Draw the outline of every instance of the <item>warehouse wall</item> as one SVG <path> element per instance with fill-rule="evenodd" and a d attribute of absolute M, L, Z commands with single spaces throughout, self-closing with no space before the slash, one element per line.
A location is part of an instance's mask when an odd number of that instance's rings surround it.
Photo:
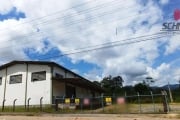
<path fill-rule="evenodd" d="M 26 76 L 26 65 L 24 64 L 17 64 L 15 65 L 14 65 L 10 67 L 7 68 L 7 74 L 6 89 L 5 97 L 6 101 L 5 100 L 5 105 L 13 105 L 13 103 L 14 99 L 18 99 L 17 100 L 16 104 L 19 105 L 23 105 L 25 101 L 24 102 L 25 98 L 25 92 Z M 22 83 L 9 84 L 10 82 L 10 76 L 13 75 L 20 75 L 18 74 L 22 74 Z"/>
<path fill-rule="evenodd" d="M 63 75 L 64 78 L 72 78 L 77 77 L 72 73 L 67 71 L 62 69 L 63 68 L 54 67 L 51 69 L 51 66 L 46 65 L 32 64 L 28 64 L 28 70 L 27 68 L 27 64 L 16 64 L 9 67 L 7 67 L 7 78 L 6 75 L 6 67 L 2 70 L 0 70 L 0 77 L 2 77 L 2 83 L 0 86 L 0 105 L 1 107 L 4 97 L 4 90 L 5 92 L 5 106 L 12 106 L 15 99 L 17 99 L 16 104 L 17 105 L 23 105 L 27 104 L 28 97 L 29 98 L 31 98 L 30 103 L 30 105 L 39 105 L 40 103 L 40 98 L 43 97 L 43 104 L 52 104 L 53 100 L 52 102 L 53 97 L 58 96 L 64 96 L 66 92 L 66 84 L 60 81 L 52 80 L 54 81 L 51 80 L 52 76 L 51 72 L 52 69 L 54 71 L 53 72 L 54 77 L 56 73 Z M 88 97 L 92 96 L 92 92 L 90 90 L 76 86 L 72 85 L 76 88 L 76 97 Z M 32 81 L 32 73 L 35 72 L 40 72 L 42 71 L 46 71 L 46 80 L 36 81 Z M 11 75 L 20 75 L 18 74 L 22 74 L 22 81 L 21 83 L 9 84 Z M 6 87 L 5 88 L 5 83 L 6 83 Z M 6 82 L 5 81 L 6 78 Z"/>
<path fill-rule="evenodd" d="M 51 88 L 50 90 L 51 82 L 51 67 L 47 65 L 29 65 L 28 70 L 28 74 L 27 91 L 27 99 L 31 97 L 30 104 L 36 105 L 40 103 L 40 98 L 43 97 L 43 104 L 51 104 Z M 33 82 L 31 80 L 31 76 L 33 72 L 38 72 L 40 71 L 46 71 L 46 80 L 41 81 L 37 81 Z"/>
<path fill-rule="evenodd" d="M 7 68 L 7 72 L 6 89 L 5 88 L 5 84 L 6 70 L 4 69 L 0 71 L 0 77 L 2 77 L 2 85 L 0 85 L 0 106 L 2 105 L 4 94 L 4 89 L 5 91 L 5 106 L 9 106 L 13 105 L 13 101 L 17 98 L 16 105 L 25 105 L 25 100 L 26 82 L 26 77 L 27 65 L 25 64 L 15 64 L 17 65 L 13 65 Z M 51 75 L 50 71 L 51 67 L 47 65 L 34 65 L 30 64 L 29 66 L 28 64 L 27 89 L 27 99 L 30 98 L 31 98 L 30 103 L 30 105 L 39 105 L 40 101 L 40 98 L 43 97 L 43 104 L 51 104 L 51 81 Z M 31 81 L 31 76 L 33 72 L 38 72 L 40 71 L 46 71 L 46 80 L 38 81 L 34 81 L 36 82 Z M 10 76 L 15 75 L 20 75 L 18 74 L 22 74 L 22 83 L 20 83 L 10 84 Z"/>
<path fill-rule="evenodd" d="M 53 67 L 53 74 L 54 78 L 56 74 L 57 73 L 63 76 L 63 78 L 72 78 L 76 77 L 73 73 L 66 71 L 65 70 L 58 67 Z"/>
<path fill-rule="evenodd" d="M 4 90 L 5 84 L 5 80 L 6 70 L 4 69 L 5 70 L 0 70 L 0 77 L 2 77 L 2 84 L 0 86 L 0 107 L 2 102 L 3 102 Z"/>

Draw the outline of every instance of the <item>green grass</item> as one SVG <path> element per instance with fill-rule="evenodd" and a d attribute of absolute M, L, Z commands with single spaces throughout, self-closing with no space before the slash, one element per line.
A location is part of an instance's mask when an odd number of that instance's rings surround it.
<path fill-rule="evenodd" d="M 153 104 L 149 104 L 149 103 L 147 104 L 141 104 L 141 106 L 139 104 L 135 104 L 119 105 L 116 104 L 104 107 L 104 109 L 102 108 L 94 109 L 90 109 L 90 108 L 85 110 L 81 109 L 74 110 L 70 109 L 60 109 L 57 111 L 55 111 L 54 107 L 50 106 L 43 106 L 43 108 L 42 112 L 38 106 L 30 106 L 29 111 L 25 110 L 25 108 L 21 106 L 16 107 L 15 112 L 13 112 L 13 108 L 11 107 L 5 107 L 4 111 L 3 113 L 0 107 L 0 114 L 6 113 L 15 114 L 26 114 L 31 116 L 34 115 L 38 115 L 42 113 L 58 114 L 61 113 L 65 114 L 68 113 L 76 114 L 81 113 L 94 113 L 99 114 L 97 113 L 114 114 L 132 113 L 163 113 L 163 107 L 162 103 L 156 103 L 155 106 L 155 110 L 154 112 L 154 108 Z M 170 106 L 171 110 L 170 112 L 174 113 L 172 112 L 180 113 L 180 103 L 171 103 Z M 141 111 L 140 112 L 140 107 L 141 107 Z"/>

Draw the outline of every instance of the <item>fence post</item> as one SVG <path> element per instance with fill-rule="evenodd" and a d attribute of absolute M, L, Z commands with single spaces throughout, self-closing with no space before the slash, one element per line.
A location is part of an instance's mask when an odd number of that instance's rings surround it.
<path fill-rule="evenodd" d="M 2 113 L 4 110 L 5 102 L 6 100 L 4 98 L 2 106 Z"/>
<path fill-rule="evenodd" d="M 102 92 L 101 97 L 101 103 L 103 110 L 104 113 L 104 94 Z"/>
<path fill-rule="evenodd" d="M 167 113 L 168 112 L 167 103 L 165 95 L 165 91 L 161 91 L 162 95 L 163 108 L 165 113 Z"/>
<path fill-rule="evenodd" d="M 41 97 L 40 100 L 40 110 L 42 113 L 42 101 L 43 97 Z"/>
<path fill-rule="evenodd" d="M 125 103 L 126 109 L 126 113 L 128 113 L 128 109 L 127 100 L 127 94 L 125 90 Z"/>
<path fill-rule="evenodd" d="M 80 105 L 81 109 L 81 113 L 82 112 L 83 106 L 83 97 L 82 95 L 80 99 L 81 107 Z"/>
<path fill-rule="evenodd" d="M 152 99 L 154 112 L 155 112 L 155 106 L 154 97 L 152 91 L 150 91 L 150 92 Z"/>
<path fill-rule="evenodd" d="M 168 92 L 164 91 L 164 96 L 166 104 L 167 110 L 168 113 L 170 110 L 170 109 L 167 97 L 167 93 Z"/>
<path fill-rule="evenodd" d="M 15 103 L 17 100 L 18 99 L 14 99 L 13 104 L 13 113 L 15 110 Z"/>
<path fill-rule="evenodd" d="M 90 109 L 92 113 L 92 98 L 90 96 L 89 100 L 90 104 Z"/>
<path fill-rule="evenodd" d="M 142 113 L 141 106 L 141 102 L 139 92 L 137 92 L 138 99 L 139 107 L 139 112 Z"/>
<path fill-rule="evenodd" d="M 27 111 L 29 111 L 29 103 L 31 99 L 32 98 L 28 98 L 28 102 Z"/>
<path fill-rule="evenodd" d="M 58 99 L 56 97 L 55 102 L 55 111 L 58 111 Z"/>
<path fill-rule="evenodd" d="M 65 109 L 65 107 L 64 107 L 66 103 L 65 102 L 65 96 L 66 98 L 65 94 L 62 99 L 62 105 L 63 103 L 62 111 L 66 110 Z"/>

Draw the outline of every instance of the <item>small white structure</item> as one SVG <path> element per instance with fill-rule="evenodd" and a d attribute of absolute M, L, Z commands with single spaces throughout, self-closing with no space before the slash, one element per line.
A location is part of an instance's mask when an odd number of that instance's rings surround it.
<path fill-rule="evenodd" d="M 39 61 L 13 61 L 11 62 L 0 66 L 0 107 L 3 103 L 4 100 L 4 106 L 12 106 L 15 99 L 17 99 L 16 104 L 17 105 L 27 105 L 27 102 L 30 97 L 31 101 L 30 99 L 30 105 L 39 105 L 40 103 L 40 98 L 43 97 L 43 104 L 53 104 L 56 97 L 69 97 L 67 98 L 74 97 L 93 97 L 101 94 L 103 91 L 100 87 L 94 84 L 86 79 L 75 73 L 53 62 Z"/>

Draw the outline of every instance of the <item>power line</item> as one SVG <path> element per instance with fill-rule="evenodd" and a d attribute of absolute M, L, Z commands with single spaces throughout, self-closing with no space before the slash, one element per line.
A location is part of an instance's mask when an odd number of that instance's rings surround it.
<path fill-rule="evenodd" d="M 117 0 L 113 0 L 115 1 L 107 2 L 110 3 L 117 2 Z M 93 9 L 92 8 L 84 10 L 83 10 L 80 12 L 85 11 Z M 98 8 L 98 7 L 100 8 L 102 7 L 99 7 L 100 6 L 100 5 L 93 8 Z M 101 6 L 108 4 L 106 3 L 102 4 L 101 5 Z M 51 25 L 55 23 L 54 21 L 52 24 L 51 22 Z M 64 16 L 62 18 L 66 17 L 68 16 Z M 35 24 L 38 25 L 39 25 L 39 24 Z M 59 20 L 58 18 L 57 20 Z M 47 23 L 46 21 L 45 23 Z M 41 24 L 43 23 L 39 23 Z M 121 8 L 122 8 L 122 7 L 121 6 Z M 128 8 L 129 8 L 129 7 L 128 6 Z M 76 14 L 76 16 L 77 16 L 77 15 Z M 81 21 L 80 20 L 80 22 L 81 22 Z"/>
<path fill-rule="evenodd" d="M 29 21 L 18 24 L 14 26 L 12 26 L 12 28 L 19 27 L 17 26 L 21 25 L 33 22 L 34 21 L 38 21 L 47 17 L 62 13 L 64 14 L 64 12 L 66 12 L 68 10 L 78 7 L 82 6 L 87 4 L 88 2 L 85 3 L 81 4 L 80 4 L 75 7 L 71 7 L 71 8 L 60 11 L 53 13 L 50 14 L 45 16 L 36 18 Z M 93 7 L 83 10 L 82 10 L 77 13 L 86 12 L 87 11 L 88 13 L 88 10 L 94 10 L 103 8 L 105 4 L 106 6 L 106 4 L 109 5 L 111 3 L 116 2 L 120 2 L 116 0 L 112 0 L 114 1 L 107 2 L 103 4 L 101 4 L 97 6 Z M 63 15 L 65 16 L 62 16 L 58 19 L 59 18 L 55 18 L 58 20 L 64 18 L 63 19 L 66 17 L 69 17 L 69 15 Z M 89 2 L 94 2 L 95 1 L 91 1 Z M 97 9 L 92 9 L 95 8 Z M 77 16 L 76 14 L 75 16 Z M 8 27 L 7 29 L 9 29 Z"/>
<path fill-rule="evenodd" d="M 127 39 L 121 40 L 110 42 L 105 43 L 96 45 L 88 46 L 80 48 L 77 48 L 72 51 L 75 51 L 85 49 L 88 47 L 89 48 L 99 47 L 111 44 L 118 44 L 120 42 L 128 41 L 136 39 L 139 39 L 145 37 L 157 37 L 157 35 L 161 35 L 167 32 L 159 32 L 157 33 L 146 35 L 134 37 Z M 73 52 L 71 51 L 64 51 L 67 52 Z M 26 44 L 23 46 L 26 47 Z M 8 57 L 7 55 L 6 57 Z"/>
<path fill-rule="evenodd" d="M 15 25 L 17 26 L 11 26 L 14 27 L 24 24 L 29 23 L 34 21 L 38 21 L 45 18 L 50 17 L 57 14 L 63 13 L 69 10 L 83 6 L 84 6 L 90 3 L 93 3 L 95 1 L 89 1 L 87 2 L 73 6 L 69 8 L 55 12 L 44 16 L 35 18 L 23 23 L 19 24 Z M 109 5 L 111 3 L 115 2 L 119 2 L 118 0 L 112 0 L 114 1 L 107 2 L 100 5 L 98 5 L 89 9 L 84 9 L 86 10 L 79 11 L 79 13 L 84 11 L 91 10 L 93 8 L 103 7 L 104 5 L 108 4 Z M 178 2 L 172 2 L 174 3 L 169 3 L 169 5 L 178 4 Z M 124 1 L 122 1 L 120 2 L 121 4 L 121 2 L 124 3 Z M 97 2 L 96 0 L 95 2 Z"/>
<path fill-rule="evenodd" d="M 17 26 L 29 23 L 35 21 L 46 18 L 47 17 L 52 16 L 57 14 L 62 13 L 71 9 L 80 7 L 81 6 L 85 5 L 89 3 L 93 2 L 95 1 L 89 1 L 87 2 L 73 6 L 69 8 L 55 12 L 47 15 L 35 18 L 32 19 L 28 21 L 24 22 L 20 24 L 18 24 L 12 27 L 17 27 Z"/>
<path fill-rule="evenodd" d="M 58 20 L 65 20 L 65 18 L 68 19 L 68 17 L 75 17 L 79 15 L 66 15 L 61 17 L 57 19 L 56 20 L 56 21 L 50 23 L 46 22 L 40 22 L 39 24 L 35 24 L 37 25 L 35 26 L 40 25 L 46 24 L 45 25 L 51 24 L 52 27 L 52 24 L 56 24 L 55 23 L 60 21 Z M 83 18 L 82 20 L 74 21 L 73 21 L 69 23 L 68 24 L 72 25 L 72 24 L 76 23 L 76 25 L 78 21 L 79 23 L 83 21 Z M 105 5 L 107 4 L 108 8 L 110 6 L 113 6 L 109 4 L 105 3 L 101 5 Z M 105 7 L 107 6 L 102 6 L 100 5 L 97 7 L 100 7 L 98 9 L 103 9 L 101 8 Z M 85 11 L 87 11 L 85 13 L 89 12 L 86 10 L 93 10 L 91 7 L 90 9 L 88 9 L 84 10 Z M 90 18 L 94 18 L 97 16 L 93 17 L 86 18 L 86 21 L 90 19 Z M 115 2 L 117 2 L 117 0 L 112 1 Z M 111 13 L 115 12 L 113 11 L 111 12 L 109 13 Z M 113 4 L 113 5 L 117 5 L 118 4 Z M 95 7 L 93 8 L 97 8 L 96 7 L 98 6 Z M 83 12 L 83 10 L 82 10 L 81 12 Z M 106 14 L 105 12 L 104 16 Z M 94 9 L 94 11 L 95 10 L 97 9 Z M 119 11 L 114 11 L 117 12 Z M 79 12 L 78 14 L 80 15 Z M 15 27 L 10 27 L 13 28 Z M 110 1 L 109 3 L 111 3 Z M 66 24 L 67 26 L 67 22 Z M 34 33 L 36 33 L 35 31 Z"/>
<path fill-rule="evenodd" d="M 159 33 L 155 33 L 147 35 L 138 36 L 134 37 L 121 40 L 118 40 L 110 42 L 103 43 L 101 44 L 88 46 L 74 49 L 75 50 L 81 50 L 82 49 L 95 47 L 102 46 L 110 44 L 116 44 L 120 42 L 124 42 L 136 39 L 139 39 L 145 37 L 152 37 L 158 35 L 164 34 L 166 32 L 157 32 Z M 68 52 L 68 51 L 67 50 L 67 52 Z"/>
<path fill-rule="evenodd" d="M 39 59 L 41 60 L 53 58 L 66 56 L 74 54 L 82 53 L 87 52 L 91 52 L 92 51 L 104 49 L 114 47 L 125 45 L 137 43 L 141 42 L 148 41 L 161 38 L 168 36 L 166 35 L 162 35 L 164 36 L 159 36 L 148 38 L 143 39 L 141 40 L 129 41 L 122 43 L 118 43 L 110 45 L 111 44 L 108 45 L 97 47 L 89 49 L 90 48 L 84 49 L 86 50 L 74 51 L 66 52 L 66 53 L 58 55 L 45 57 Z M 126 39 L 123 40 L 126 41 Z M 38 57 L 37 55 L 36 57 Z"/>
<path fill-rule="evenodd" d="M 39 33 L 35 32 L 34 32 L 30 34 L 24 35 L 26 36 L 18 37 L 15 39 L 3 41 L 3 42 L 12 41 L 16 40 L 20 38 L 20 39 L 23 38 L 29 37 L 37 34 L 41 34 L 40 35 L 47 31 L 48 32 L 49 32 L 47 29 L 46 31 L 38 32 Z M 76 23 L 77 25 L 78 22 L 81 23 L 84 21 L 82 20 L 78 21 L 71 23 L 65 25 L 67 26 L 65 27 L 70 26 L 74 23 Z M 92 19 L 106 15 L 107 14 L 101 14 L 103 15 L 95 16 L 94 18 L 90 18 Z M 133 17 L 131 16 L 127 16 L 129 17 L 125 17 L 119 20 L 124 20 L 126 18 Z M 64 35 L 67 34 L 68 33 L 68 34 L 73 32 L 74 31 L 70 32 L 72 31 L 68 32 L 62 34 Z M 61 26 L 58 27 L 58 28 L 59 29 Z M 112 10 L 112 12 L 113 12 L 113 11 Z M 111 15 L 111 12 L 110 13 Z M 136 15 L 137 15 L 137 14 L 136 13 Z M 141 15 L 140 14 L 140 16 L 141 16 Z M 87 19 L 86 20 L 87 22 Z M 55 31 L 56 31 L 56 30 L 55 29 Z M 52 36 L 51 35 L 51 37 L 52 37 Z M 1 43 L 2 43 L 2 42 L 1 41 Z"/>
<path fill-rule="evenodd" d="M 167 36 L 158 36 L 160 37 L 156 37 L 142 40 L 138 40 L 124 43 L 121 43 L 113 45 L 109 45 L 101 47 L 90 49 L 80 51 L 67 53 L 62 54 L 48 57 L 44 58 L 40 58 L 39 60 L 44 60 L 53 58 L 67 56 L 80 53 L 89 52 L 95 51 L 98 50 L 110 48 L 124 45 L 135 44 L 136 43 L 148 41 L 161 38 L 165 37 Z"/>
<path fill-rule="evenodd" d="M 149 35 L 148 34 L 149 38 L 151 35 L 159 34 L 163 33 L 162 34 L 167 32 L 159 32 L 161 33 L 157 33 Z M 82 48 L 76 48 L 79 49 L 84 49 Z M 147 37 L 147 35 L 143 36 L 146 37 Z M 87 46 L 90 47 L 94 47 L 92 46 Z M 113 42 L 117 42 L 119 41 L 115 41 Z M 104 43 L 104 44 L 108 44 L 108 43 Z M 100 45 L 96 45 L 94 46 L 98 46 Z M 109 44 L 113 44 L 111 43 L 109 43 Z M 140 37 L 142 37 L 141 35 Z M 132 39 L 131 37 L 130 39 Z M 68 50 L 67 52 L 69 52 Z M 134 39 L 135 39 L 135 38 L 134 37 Z M 123 41 L 123 40 L 122 39 L 122 41 Z M 26 44 L 25 43 L 25 45 L 26 45 Z M 75 50 L 76 50 L 76 49 L 75 48 Z M 8 57 L 8 56 L 7 55 L 7 57 Z M 38 57 L 38 56 L 37 55 L 37 57 Z"/>
<path fill-rule="evenodd" d="M 35 32 L 31 34 L 30 35 L 38 34 Z M 40 34 L 45 32 L 43 31 L 44 32 L 40 32 Z M 73 22 L 77 24 L 77 20 L 76 22 Z M 70 25 L 74 24 L 72 23 L 70 24 L 68 25 Z M 96 16 L 99 17 L 101 16 Z M 83 21 L 78 21 L 81 22 Z M 28 35 L 28 37 L 29 37 L 29 36 Z"/>
<path fill-rule="evenodd" d="M 27 37 L 28 37 L 28 36 L 27 35 Z"/>

